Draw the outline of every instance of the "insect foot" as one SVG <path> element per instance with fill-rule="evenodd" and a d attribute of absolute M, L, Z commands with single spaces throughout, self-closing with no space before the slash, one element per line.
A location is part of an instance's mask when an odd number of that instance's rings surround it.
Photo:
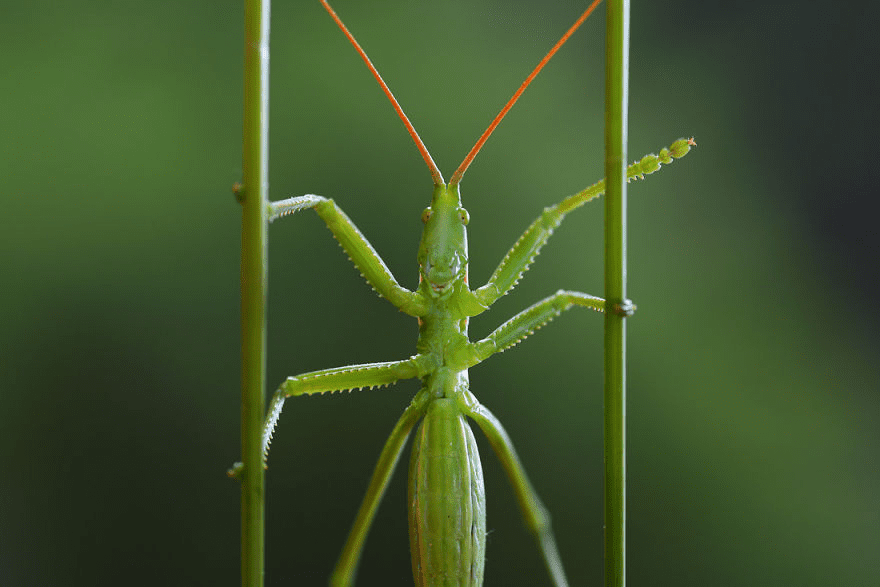
<path fill-rule="evenodd" d="M 613 305 L 612 308 L 613 313 L 619 316 L 624 317 L 630 317 L 634 314 L 637 307 L 631 300 L 626 299 L 621 302 Z"/>
<path fill-rule="evenodd" d="M 235 462 L 232 467 L 228 469 L 226 473 L 228 477 L 241 482 L 242 477 L 242 473 L 244 469 L 244 464 L 241 462 Z"/>

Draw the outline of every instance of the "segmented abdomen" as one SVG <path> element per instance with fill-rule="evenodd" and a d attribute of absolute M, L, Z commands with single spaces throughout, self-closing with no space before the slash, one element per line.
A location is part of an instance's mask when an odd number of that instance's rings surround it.
<path fill-rule="evenodd" d="M 472 431 L 454 400 L 442 398 L 433 400 L 414 438 L 409 475 L 409 521 L 412 562 L 415 584 L 420 587 L 459 586 L 477 587 L 482 585 L 485 553 L 485 495 L 480 459 Z"/>

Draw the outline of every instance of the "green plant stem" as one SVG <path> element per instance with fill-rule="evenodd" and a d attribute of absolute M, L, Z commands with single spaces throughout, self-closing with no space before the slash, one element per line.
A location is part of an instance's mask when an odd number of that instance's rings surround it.
<path fill-rule="evenodd" d="M 241 269 L 242 402 L 241 413 L 242 443 L 242 496 L 241 563 L 242 583 L 243 587 L 259 587 L 263 585 L 264 543 L 264 473 L 262 463 L 262 428 L 265 411 L 266 333 L 267 246 L 268 154 L 269 0 L 245 0 L 243 151 L 243 176 L 240 197 L 243 208 L 242 224 Z"/>
<path fill-rule="evenodd" d="M 605 294 L 606 302 L 604 348 L 605 369 L 604 382 L 604 436 L 605 482 L 604 499 L 605 587 L 623 587 L 625 583 L 625 384 L 625 315 L 615 311 L 626 299 L 626 137 L 627 133 L 629 0 L 609 0 L 606 6 L 606 128 L 605 137 L 607 190 L 605 204 Z"/>

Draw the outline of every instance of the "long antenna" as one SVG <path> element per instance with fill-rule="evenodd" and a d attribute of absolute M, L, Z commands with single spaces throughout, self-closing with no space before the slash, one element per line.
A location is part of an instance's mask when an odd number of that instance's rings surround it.
<path fill-rule="evenodd" d="M 458 184 L 471 163 L 486 141 L 507 113 L 517 101 L 521 95 L 547 63 L 559 49 L 597 7 L 601 0 L 595 0 L 552 48 L 531 73 L 512 97 L 506 104 L 479 139 L 452 176 L 449 185 L 453 186 Z"/>
<path fill-rule="evenodd" d="M 320 0 L 324 7 L 354 47 L 368 67 L 393 106 L 398 115 L 403 122 L 429 168 L 435 186 L 443 185 L 444 181 L 441 173 L 420 137 L 392 93 L 367 55 L 339 17 L 326 0 Z"/>

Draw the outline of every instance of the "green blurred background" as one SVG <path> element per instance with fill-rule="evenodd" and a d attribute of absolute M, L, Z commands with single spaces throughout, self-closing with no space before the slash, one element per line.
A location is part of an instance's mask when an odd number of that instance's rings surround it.
<path fill-rule="evenodd" d="M 878 297 L 877 166 L 870 156 L 877 132 L 876 4 L 803 2 L 721 3 L 635 1 L 632 11 L 630 159 L 693 134 L 700 148 L 662 173 L 630 187 L 629 292 L 640 308 L 629 328 L 629 580 L 632 585 L 874 586 L 880 584 L 880 478 Z M 229 189 L 240 177 L 242 15 L 240 2 L 39 2 L 2 3 L 0 142 L 2 176 L 0 326 L 0 573 L 1 585 L 235 585 L 238 580 L 239 488 L 224 472 L 239 456 L 238 256 L 240 211 Z M 361 62 L 316 1 L 274 2 L 272 27 L 271 196 L 275 199 L 311 192 L 333 197 L 366 234 L 404 285 L 416 286 L 415 252 L 431 181 L 415 148 Z M 389 82 L 447 177 L 520 81 L 586 5 L 586 1 L 367 2 L 336 0 L 335 6 Z M 472 390 L 504 422 L 553 518 L 572 585 L 602 585 L 601 318 L 573 310 L 516 348 L 471 371 Z M 539 210 L 602 177 L 602 10 L 555 58 L 492 138 L 466 176 L 462 193 L 471 215 L 471 281 L 480 284 Z M 323 585 L 338 555 L 385 437 L 418 386 L 411 380 L 386 390 L 289 401 L 274 442 L 268 484 L 266 585 Z M 341 364 L 398 359 L 413 353 L 417 325 L 366 287 L 315 214 L 303 213 L 271 227 L 268 380 L 273 386 L 287 375 Z M 561 287 L 602 293 L 602 205 L 593 204 L 569 217 L 515 291 L 471 324 L 471 335 L 480 338 L 515 312 Z M 488 478 L 488 586 L 548 583 L 498 463 L 478 433 Z M 370 536 L 360 567 L 359 585 L 411 585 L 405 511 L 405 473 L 397 472 Z"/>

